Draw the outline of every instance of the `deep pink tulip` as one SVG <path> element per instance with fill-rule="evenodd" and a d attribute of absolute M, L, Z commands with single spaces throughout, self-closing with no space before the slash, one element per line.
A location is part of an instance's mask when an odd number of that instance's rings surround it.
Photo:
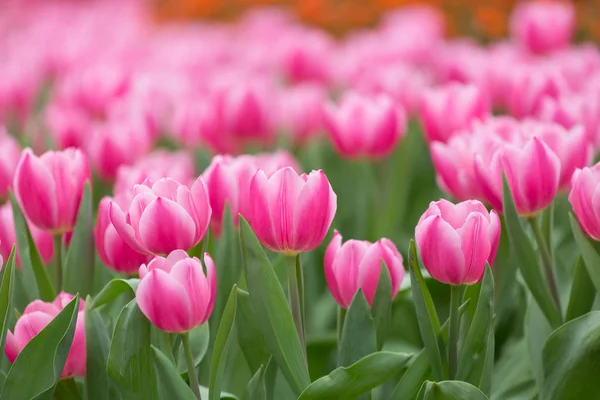
<path fill-rule="evenodd" d="M 486 263 L 493 264 L 500 238 L 501 224 L 497 214 L 493 209 L 490 213 L 480 201 L 470 200 L 456 204 L 443 199 L 436 202 L 431 202 L 428 209 L 421 217 L 415 229 L 415 238 L 424 266 L 433 278 L 443 283 L 455 285 L 466 284 L 470 285 L 478 282 L 482 279 Z"/>
<path fill-rule="evenodd" d="M 16 139 L 11 136 L 0 125 L 0 199 L 5 199 L 8 194 L 8 190 L 12 185 L 16 167 L 21 156 L 21 149 Z"/>
<path fill-rule="evenodd" d="M 439 88 L 431 89 L 423 95 L 420 111 L 420 116 L 425 135 L 429 141 L 438 141 L 445 142 L 453 135 L 459 131 L 469 127 L 473 121 L 486 117 L 490 112 L 490 106 L 488 101 L 479 88 L 473 85 L 463 85 L 455 83 L 451 83 Z"/>
<path fill-rule="evenodd" d="M 600 241 L 600 211 L 598 207 L 598 199 L 600 199 L 600 162 L 592 167 L 588 167 L 576 170 L 572 178 L 572 188 L 569 196 L 569 200 L 581 227 L 584 232 L 595 240 Z"/>
<path fill-rule="evenodd" d="M 510 19 L 510 25 L 511 35 L 516 42 L 522 47 L 527 50 L 534 53 L 544 53 L 560 49 L 568 46 L 573 34 L 575 26 L 575 11 L 573 6 L 570 2 L 554 1 L 532 1 L 528 2 L 518 3 Z"/>
<path fill-rule="evenodd" d="M 11 204 L 6 204 L 0 207 L 0 253 L 6 260 L 9 256 L 13 245 L 16 245 L 16 234 L 13 213 Z M 54 247 L 52 235 L 48 232 L 42 230 L 29 223 L 30 232 L 44 264 L 47 265 L 52 261 L 54 253 Z M 16 252 L 16 264 L 19 269 L 21 265 L 18 252 Z"/>
<path fill-rule="evenodd" d="M 323 86 L 313 84 L 302 84 L 286 90 L 280 97 L 281 101 L 279 121 L 280 126 L 291 139 L 294 144 L 299 145 L 303 144 L 318 135 L 323 128 L 323 115 L 322 108 L 326 101 L 327 97 L 327 93 Z"/>
<path fill-rule="evenodd" d="M 14 180 L 14 190 L 19 203 L 29 221 L 41 229 L 57 234 L 71 231 L 74 227 L 85 181 L 90 181 L 90 170 L 86 156 L 78 149 L 70 148 L 62 151 L 50 151 L 45 153 L 40 157 L 35 156 L 29 148 L 24 150 L 16 170 Z"/>
<path fill-rule="evenodd" d="M 395 106 L 388 96 L 382 95 L 372 98 L 352 93 L 347 93 L 342 98 L 338 105 L 329 104 L 325 110 L 324 123 L 335 147 L 342 156 L 349 158 L 354 158 L 364 156 L 372 158 L 384 157 L 390 153 L 398 143 L 404 134 L 406 127 L 406 116 L 404 110 Z"/>
<path fill-rule="evenodd" d="M 383 238 L 374 243 L 352 239 L 342 244 L 342 237 L 336 229 L 332 240 L 326 249 L 324 264 L 326 281 L 333 296 L 340 307 L 347 309 L 350 305 L 353 298 L 358 289 L 362 289 L 368 304 L 372 306 L 381 271 L 381 261 L 384 261 L 389 272 L 392 284 L 392 300 L 399 291 L 405 274 L 402 255 L 398 251 L 395 245 L 389 239 Z"/>
<path fill-rule="evenodd" d="M 132 249 L 121 237 L 117 232 L 110 220 L 109 206 L 112 199 L 109 197 L 104 197 L 99 204 L 97 223 L 94 231 L 96 248 L 99 256 L 103 263 L 109 268 L 117 272 L 130 275 L 138 272 L 140 265 L 149 262 L 150 255 L 140 253 Z"/>
<path fill-rule="evenodd" d="M 205 275 L 202 263 L 198 258 L 190 258 L 184 250 L 174 250 L 166 258 L 156 257 L 149 263 L 139 267 L 140 282 L 136 292 L 136 298 L 140 309 L 149 320 L 161 330 L 173 333 L 183 333 L 203 324 L 209 319 L 213 309 L 216 293 L 216 275 L 214 262 L 208 253 L 204 253 Z"/>
<path fill-rule="evenodd" d="M 55 318 L 62 309 L 72 300 L 74 296 L 65 292 L 61 292 L 53 302 L 46 302 L 39 300 L 35 300 L 28 305 L 17 321 L 14 329 L 14 333 L 8 330 L 6 340 L 5 353 L 7 357 L 12 364 L 26 345 Z M 85 376 L 86 370 L 86 343 L 84 321 L 84 301 L 80 299 L 75 330 L 73 340 L 63 370 L 61 374 L 61 378 Z"/>
<path fill-rule="evenodd" d="M 290 167 L 286 167 L 279 170 L 269 177 L 264 171 L 260 170 L 254 175 L 250 185 L 250 223 L 260 242 L 271 250 L 289 255 L 294 255 L 312 250 L 322 242 L 333 220 L 337 205 L 337 198 L 323 171 L 313 171 L 308 175 L 299 175 Z"/>
<path fill-rule="evenodd" d="M 188 250 L 200 242 L 206 233 L 211 215 L 208 193 L 202 178 L 198 178 L 190 188 L 170 178 L 164 178 L 154 182 L 148 181 L 134 187 L 134 196 L 128 208 L 124 208 L 115 201 L 109 202 L 109 209 L 110 219 L 116 231 L 127 244 L 134 250 L 141 253 L 160 255 L 169 253 L 177 249 L 183 249 Z"/>

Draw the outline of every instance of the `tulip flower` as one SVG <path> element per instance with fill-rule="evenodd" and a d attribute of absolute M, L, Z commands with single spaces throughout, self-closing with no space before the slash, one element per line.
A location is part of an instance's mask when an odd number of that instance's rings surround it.
<path fill-rule="evenodd" d="M 594 166 L 576 170 L 572 178 L 572 188 L 569 197 L 569 201 L 583 231 L 589 236 L 595 240 L 600 241 L 600 213 L 595 199 L 599 198 L 597 194 L 600 192 L 600 162 Z"/>
<path fill-rule="evenodd" d="M 302 84 L 286 90 L 281 96 L 281 103 L 279 119 L 279 123 L 281 127 L 290 138 L 294 144 L 299 145 L 306 143 L 317 135 L 323 128 L 323 115 L 322 108 L 326 101 L 327 95 L 325 88 L 319 85 L 313 84 Z"/>
<path fill-rule="evenodd" d="M 559 98 L 568 92 L 568 85 L 563 75 L 553 65 L 531 65 L 525 64 L 510 71 L 507 84 L 504 89 L 506 92 L 506 105 L 511 115 L 520 118 L 537 115 L 540 113 L 546 98 Z"/>
<path fill-rule="evenodd" d="M 488 212 L 484 205 L 480 201 L 472 200 L 454 204 L 446 200 L 440 200 L 436 202 L 431 202 L 428 209 L 421 217 L 415 230 L 416 243 L 419 249 L 424 266 L 433 278 L 443 283 L 454 285 L 466 284 L 471 285 L 477 283 L 482 279 L 486 263 L 493 264 L 499 242 L 501 227 L 499 217 L 495 211 Z"/>
<path fill-rule="evenodd" d="M 21 149 L 16 139 L 9 135 L 7 131 L 0 127 L 0 199 L 5 199 L 8 195 L 8 190 L 12 185 L 15 171 L 21 155 Z"/>
<path fill-rule="evenodd" d="M 124 209 L 115 201 L 109 202 L 109 211 L 110 219 L 116 231 L 126 243 L 135 251 L 148 254 L 168 254 L 174 250 L 179 249 L 188 250 L 200 242 L 207 230 L 211 215 L 211 211 L 208 194 L 203 179 L 199 178 L 189 187 L 169 178 L 164 178 L 155 182 L 147 181 L 134 187 L 134 196 L 129 206 Z"/>
<path fill-rule="evenodd" d="M 78 149 L 71 148 L 61 151 L 50 151 L 45 153 L 40 157 L 35 156 L 30 149 L 25 149 L 17 166 L 14 179 L 14 188 L 16 197 L 23 211 L 30 222 L 43 230 L 49 231 L 54 234 L 61 234 L 73 230 L 84 187 L 84 183 L 90 180 L 90 169 L 85 155 Z"/>
<path fill-rule="evenodd" d="M 399 290 L 405 274 L 402 255 L 398 251 L 396 247 L 389 239 L 383 238 L 374 243 L 352 239 L 342 245 L 342 236 L 336 230 L 332 239 L 326 250 L 324 263 L 326 280 L 333 297 L 340 306 L 345 309 L 349 307 L 354 296 L 358 290 L 362 289 L 368 304 L 372 307 L 380 275 L 381 267 L 381 261 L 384 261 L 390 275 L 392 286 L 392 300 Z"/>
<path fill-rule="evenodd" d="M 66 305 L 72 300 L 74 296 L 65 292 L 61 292 L 53 302 L 46 302 L 39 300 L 35 300 L 28 305 L 22 314 L 18 319 L 12 332 L 8 329 L 6 340 L 5 353 L 11 364 L 12 364 L 26 345 L 55 318 Z M 84 320 L 84 301 L 80 299 L 74 335 L 68 355 L 60 378 L 77 377 L 81 377 L 86 375 L 86 342 Z"/>

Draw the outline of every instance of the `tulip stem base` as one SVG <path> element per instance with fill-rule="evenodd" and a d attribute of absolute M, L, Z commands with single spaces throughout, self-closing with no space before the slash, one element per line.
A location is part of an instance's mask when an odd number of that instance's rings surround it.
<path fill-rule="evenodd" d="M 287 256 L 288 266 L 288 290 L 291 310 L 293 318 L 303 351 L 305 359 L 306 361 L 306 350 L 303 325 L 302 308 L 299 288 L 298 271 L 299 263 L 297 263 L 297 256 Z"/>
<path fill-rule="evenodd" d="M 338 308 L 337 329 L 337 333 L 338 343 L 341 343 L 341 340 L 343 328 L 345 321 L 347 310 L 341 307 Z"/>
<path fill-rule="evenodd" d="M 201 400 L 201 396 L 198 379 L 197 372 L 194 364 L 192 352 L 189 337 L 189 332 L 181 333 L 182 342 L 186 359 L 188 370 L 188 375 L 190 387 L 198 400 Z"/>
<path fill-rule="evenodd" d="M 448 365 L 449 379 L 453 380 L 455 377 L 457 369 L 458 357 L 458 346 L 459 324 L 459 310 L 461 287 L 456 285 L 451 285 L 450 314 L 448 344 Z"/>
<path fill-rule="evenodd" d="M 62 272 L 63 267 L 62 258 L 62 234 L 53 234 L 54 244 L 55 266 L 56 286 L 58 292 L 60 292 L 62 288 Z"/>

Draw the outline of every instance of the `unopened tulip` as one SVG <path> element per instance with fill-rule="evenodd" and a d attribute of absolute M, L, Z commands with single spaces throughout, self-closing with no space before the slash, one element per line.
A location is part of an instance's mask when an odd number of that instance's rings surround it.
<path fill-rule="evenodd" d="M 90 180 L 90 170 L 86 156 L 78 149 L 70 148 L 62 151 L 50 151 L 45 153 L 40 157 L 35 156 L 29 148 L 24 150 L 16 170 L 14 180 L 14 188 L 17 199 L 23 211 L 30 222 L 39 228 L 55 234 L 61 234 L 72 230 L 75 224 L 85 182 Z"/>
<path fill-rule="evenodd" d="M 483 204 L 475 200 L 470 200 L 456 204 L 443 200 L 431 202 L 428 209 L 421 217 L 415 229 L 415 236 L 423 264 L 431 276 L 442 283 L 456 285 L 466 284 L 470 285 L 478 282 L 482 279 L 487 261 L 492 266 L 499 243 L 501 228 L 499 217 L 495 211 L 488 212 Z"/>
<path fill-rule="evenodd" d="M 249 199 L 250 205 L 250 223 L 259 240 L 264 245 L 272 251 L 281 252 L 289 256 L 312 250 L 322 242 L 333 220 L 337 205 L 337 198 L 323 171 L 313 171 L 308 175 L 299 175 L 290 167 L 286 167 L 279 170 L 269 177 L 264 171 L 260 170 L 255 174 L 251 182 Z"/>
<path fill-rule="evenodd" d="M 388 155 L 394 148 L 405 133 L 406 125 L 406 116 L 403 110 L 395 106 L 390 98 L 384 95 L 371 98 L 351 93 L 345 95 L 337 106 L 331 104 L 326 108 L 324 118 L 325 126 L 332 139 L 333 144 L 341 155 L 348 158 L 354 158 L 364 156 L 372 158 L 379 158 Z"/>
<path fill-rule="evenodd" d="M 203 179 L 199 178 L 189 187 L 169 178 L 163 178 L 153 183 L 149 181 L 134 187 L 134 197 L 128 207 L 122 207 L 115 201 L 109 202 L 109 209 L 110 219 L 116 231 L 129 246 L 137 252 L 149 254 L 168 254 L 172 251 L 178 249 L 188 250 L 200 242 L 207 230 L 211 215 L 211 210 L 207 191 Z"/>
<path fill-rule="evenodd" d="M 316 136 L 323 128 L 323 115 L 322 108 L 326 101 L 327 95 L 325 90 L 322 86 L 314 84 L 302 84 L 286 90 L 281 96 L 281 102 L 279 122 L 280 126 L 290 138 L 294 144 L 300 145 L 305 143 Z"/>
<path fill-rule="evenodd" d="M 136 298 L 140 309 L 149 320 L 161 330 L 173 333 L 184 333 L 206 322 L 212 313 L 216 294 L 216 276 L 214 262 L 208 253 L 204 253 L 204 263 L 206 267 L 206 275 L 204 272 L 202 262 L 197 258 L 190 258 L 184 250 L 174 250 L 166 258 L 156 257 L 149 263 L 139 267 L 140 282 L 136 292 Z"/>
<path fill-rule="evenodd" d="M 47 326 L 74 297 L 67 293 L 61 292 L 53 302 L 46 302 L 39 300 L 35 300 L 28 305 L 17 321 L 13 333 L 8 329 L 6 340 L 5 353 L 11 364 L 12 364 L 26 345 L 31 340 Z M 77 377 L 85 376 L 86 370 L 86 344 L 84 320 L 84 301 L 80 300 L 73 340 L 60 378 Z"/>
<path fill-rule="evenodd" d="M 551 66 L 541 65 L 525 65 L 509 71 L 508 85 L 503 89 L 507 92 L 506 97 L 506 104 L 510 114 L 518 118 L 537 115 L 540 113 L 546 98 L 557 98 L 563 95 L 568 89 L 567 83 L 565 79 L 557 69 Z"/>
<path fill-rule="evenodd" d="M 8 190 L 12 185 L 15 171 L 21 155 L 21 149 L 16 139 L 12 138 L 0 125 L 0 199 L 6 198 L 8 194 Z"/>
<path fill-rule="evenodd" d="M 396 247 L 389 239 L 383 238 L 374 243 L 353 239 L 342 244 L 342 236 L 335 230 L 333 238 L 326 250 L 324 264 L 326 280 L 333 297 L 341 307 L 348 308 L 357 290 L 362 289 L 368 304 L 372 306 L 380 275 L 382 260 L 388 269 L 392 285 L 392 300 L 399 291 L 405 273 L 402 256 L 398 251 Z"/>
<path fill-rule="evenodd" d="M 600 97 L 595 93 L 578 93 L 576 94 L 561 95 L 559 98 L 545 97 L 542 102 L 536 117 L 543 121 L 549 121 L 557 123 L 566 128 L 570 129 L 580 125 L 583 127 L 587 137 L 594 144 L 596 148 L 600 146 Z"/>
<path fill-rule="evenodd" d="M 598 203 L 596 199 L 600 198 L 600 162 L 592 167 L 585 168 L 576 170 L 572 178 L 572 188 L 568 198 L 581 227 L 584 232 L 595 240 L 600 241 L 600 213 L 598 207 Z"/>

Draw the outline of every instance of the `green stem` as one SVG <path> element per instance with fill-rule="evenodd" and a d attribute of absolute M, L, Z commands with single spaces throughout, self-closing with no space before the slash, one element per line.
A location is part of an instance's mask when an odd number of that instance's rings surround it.
<path fill-rule="evenodd" d="M 288 266 L 288 290 L 291 310 L 303 351 L 306 360 L 306 351 L 302 319 L 302 315 L 299 290 L 298 285 L 296 265 L 296 256 L 287 256 Z"/>
<path fill-rule="evenodd" d="M 62 272 L 63 267 L 62 262 L 62 234 L 53 234 L 54 244 L 55 268 L 57 291 L 60 292 L 62 288 Z"/>
<path fill-rule="evenodd" d="M 339 306 L 338 310 L 337 329 L 338 343 L 341 343 L 342 334 L 343 328 L 345 321 L 347 310 Z"/>
<path fill-rule="evenodd" d="M 556 304 L 559 314 L 562 315 L 560 299 L 554 271 L 554 262 L 547 243 L 546 242 L 544 235 L 536 218 L 533 217 L 528 219 L 533 231 L 535 239 L 538 245 L 539 252 L 540 252 L 545 272 L 545 276 L 552 296 Z"/>
<path fill-rule="evenodd" d="M 461 287 L 456 285 L 452 285 L 451 288 L 450 313 L 450 320 L 448 342 L 448 355 L 449 377 L 450 381 L 454 379 L 457 371 L 458 351 L 459 320 L 459 302 Z"/>
<path fill-rule="evenodd" d="M 193 358 L 189 337 L 189 332 L 181 333 L 182 342 L 186 359 L 188 370 L 188 374 L 190 387 L 198 400 L 201 400 L 201 396 L 199 387 L 198 378 L 194 363 Z"/>

